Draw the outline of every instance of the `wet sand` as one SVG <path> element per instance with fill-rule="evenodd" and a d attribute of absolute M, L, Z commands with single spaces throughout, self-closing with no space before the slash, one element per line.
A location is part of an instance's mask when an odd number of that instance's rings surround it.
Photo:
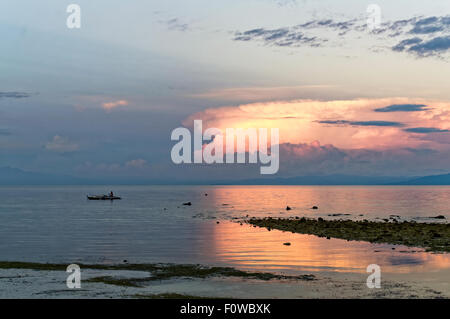
<path fill-rule="evenodd" d="M 149 277 L 153 274 L 147 271 L 114 269 L 92 269 L 82 267 L 81 289 L 67 289 L 66 280 L 68 273 L 58 267 L 47 270 L 42 266 L 40 270 L 21 268 L 6 268 L 0 269 L 0 298 L 169 298 L 173 297 L 212 298 L 345 298 L 450 298 L 450 288 L 448 282 L 441 279 L 450 277 L 450 269 L 442 270 L 425 274 L 390 274 L 382 275 L 381 288 L 369 289 L 366 284 L 368 273 L 312 272 L 314 280 L 306 280 L 287 277 L 278 277 L 276 273 L 263 280 L 251 276 L 247 277 L 217 275 L 198 278 L 191 276 L 174 277 L 152 281 L 145 281 L 138 287 L 120 284 L 122 280 L 138 280 Z M 114 278 L 118 281 L 114 283 L 97 281 L 91 279 L 103 277 Z M 109 268 L 103 265 L 98 268 Z"/>

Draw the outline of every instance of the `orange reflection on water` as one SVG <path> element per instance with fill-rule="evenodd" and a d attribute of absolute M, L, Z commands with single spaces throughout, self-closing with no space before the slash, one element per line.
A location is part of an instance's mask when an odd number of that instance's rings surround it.
<path fill-rule="evenodd" d="M 450 186 L 422 186 L 418 187 L 404 186 L 268 186 L 213 186 L 208 189 L 208 201 L 214 211 L 218 209 L 230 216 L 242 217 L 247 215 L 254 216 L 295 216 L 328 217 L 328 214 L 351 214 L 345 218 L 358 219 L 388 218 L 391 214 L 399 215 L 406 219 L 421 217 L 443 215 L 450 219 L 450 214 L 448 208 L 450 204 Z M 311 210 L 311 206 L 318 206 L 320 210 Z M 285 211 L 286 206 L 290 206 L 293 210 Z"/>
<path fill-rule="evenodd" d="M 377 264 L 381 266 L 383 272 L 402 273 L 431 271 L 450 267 L 450 254 L 436 254 L 426 253 L 410 247 L 379 244 L 374 244 L 336 239 L 329 240 L 311 235 L 296 234 L 275 230 L 269 231 L 263 228 L 256 228 L 245 224 L 241 226 L 237 223 L 225 222 L 214 225 L 214 242 L 210 247 L 209 253 L 214 253 L 219 262 L 234 265 L 243 269 L 278 270 L 327 270 L 344 272 L 359 271 L 364 271 L 369 264 Z M 282 244 L 287 242 L 291 243 L 290 247 Z"/>

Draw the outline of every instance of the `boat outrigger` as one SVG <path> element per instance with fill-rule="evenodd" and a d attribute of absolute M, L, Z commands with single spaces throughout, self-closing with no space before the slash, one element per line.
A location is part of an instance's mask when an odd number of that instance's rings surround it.
<path fill-rule="evenodd" d="M 88 200 L 121 200 L 121 197 L 115 196 L 114 195 L 111 191 L 109 195 L 92 195 L 94 196 L 87 195 Z"/>

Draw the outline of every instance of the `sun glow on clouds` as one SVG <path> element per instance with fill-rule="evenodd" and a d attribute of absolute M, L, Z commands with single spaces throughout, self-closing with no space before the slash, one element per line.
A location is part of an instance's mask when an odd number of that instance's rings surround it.
<path fill-rule="evenodd" d="M 330 144 L 342 149 L 376 149 L 380 150 L 407 147 L 425 147 L 437 149 L 448 149 L 450 145 L 449 137 L 430 138 L 406 129 L 419 127 L 434 128 L 444 131 L 450 128 L 450 102 L 432 101 L 421 99 L 396 98 L 366 99 L 327 101 L 303 100 L 283 101 L 264 103 L 258 103 L 207 109 L 189 116 L 182 124 L 191 128 L 194 119 L 203 119 L 203 128 L 220 128 L 223 132 L 227 128 L 280 128 L 280 144 L 286 143 L 297 144 L 318 141 L 323 145 Z M 374 110 L 390 106 L 406 106 L 412 104 L 422 104 L 428 107 L 419 110 L 379 112 Z"/>
<path fill-rule="evenodd" d="M 127 106 L 129 104 L 128 101 L 124 100 L 117 100 L 119 101 L 115 101 L 102 103 L 102 107 L 106 110 L 111 110 L 120 106 Z"/>
<path fill-rule="evenodd" d="M 107 112 L 109 112 L 117 108 L 130 105 L 130 101 L 122 97 L 117 97 L 101 95 L 79 95 L 74 98 L 73 105 L 77 111 L 82 112 L 91 109 L 96 109 L 100 107 Z"/>

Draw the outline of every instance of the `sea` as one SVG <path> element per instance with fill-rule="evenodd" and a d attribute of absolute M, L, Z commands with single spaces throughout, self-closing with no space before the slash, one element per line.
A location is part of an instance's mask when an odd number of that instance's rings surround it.
<path fill-rule="evenodd" d="M 330 219 L 377 220 L 395 218 L 420 222 L 447 222 L 450 218 L 450 186 L 444 186 L 116 186 L 99 186 L 28 186 L 0 187 L 0 261 L 14 261 L 68 263 L 167 263 L 227 266 L 245 270 L 291 273 L 308 271 L 361 272 L 370 264 L 379 264 L 385 272 L 406 273 L 435 271 L 450 268 L 450 255 L 430 253 L 420 248 L 323 238 L 255 227 L 244 222 L 250 217 L 305 217 Z M 107 194 L 111 191 L 123 199 L 115 201 L 88 201 L 87 195 Z M 432 219 L 438 215 L 446 216 L 445 220 Z"/>

